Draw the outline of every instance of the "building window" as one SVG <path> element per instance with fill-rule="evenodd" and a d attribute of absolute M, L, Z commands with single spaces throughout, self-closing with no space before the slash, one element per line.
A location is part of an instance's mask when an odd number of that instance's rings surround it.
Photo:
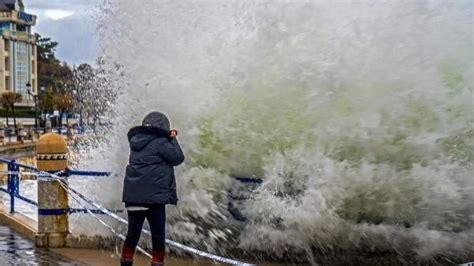
<path fill-rule="evenodd" d="M 15 91 L 27 95 L 27 89 L 26 85 L 30 78 L 30 68 L 31 60 L 28 53 L 29 45 L 23 42 L 14 42 L 15 48 Z"/>
<path fill-rule="evenodd" d="M 10 22 L 1 22 L 0 24 L 0 28 L 3 30 L 4 29 L 9 30 L 10 28 Z"/>
<path fill-rule="evenodd" d="M 5 71 L 10 71 L 10 61 L 8 57 L 7 56 L 4 60 L 5 67 Z"/>
<path fill-rule="evenodd" d="M 6 77 L 5 78 L 5 90 L 7 91 L 11 91 L 11 84 L 10 77 L 8 76 Z"/>
<path fill-rule="evenodd" d="M 17 31 L 26 32 L 27 30 L 26 26 L 24 25 L 17 25 Z"/>

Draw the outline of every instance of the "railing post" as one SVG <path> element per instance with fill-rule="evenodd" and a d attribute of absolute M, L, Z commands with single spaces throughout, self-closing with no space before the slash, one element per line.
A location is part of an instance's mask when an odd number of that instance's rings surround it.
<path fill-rule="evenodd" d="M 7 188 L 9 192 L 10 198 L 10 213 L 15 213 L 15 196 L 18 195 L 19 191 L 19 179 L 18 174 L 14 173 L 10 173 L 8 174 L 7 183 Z M 16 161 L 12 160 L 8 165 L 8 171 L 10 172 L 14 172 L 18 171 L 19 167 L 16 165 Z"/>
<path fill-rule="evenodd" d="M 36 128 L 34 134 L 34 141 L 37 141 L 40 137 L 42 134 L 42 129 L 40 128 Z"/>
<path fill-rule="evenodd" d="M 45 124 L 45 132 L 43 133 L 50 133 L 52 132 L 52 128 L 51 121 L 49 120 L 47 120 Z"/>
<path fill-rule="evenodd" d="M 17 164 L 15 160 L 13 160 L 12 163 L 13 163 L 12 166 L 13 171 L 16 172 L 13 176 L 14 182 L 14 191 L 17 196 L 20 194 L 20 174 L 17 174 L 20 172 L 20 168 Z"/>
<path fill-rule="evenodd" d="M 66 238 L 69 233 L 68 226 L 68 213 L 69 209 L 68 200 L 67 181 L 55 180 L 38 177 L 38 231 L 35 242 L 37 247 L 64 247 L 66 243 Z M 68 152 L 66 140 L 60 135 L 52 133 L 48 133 L 41 136 L 37 143 L 37 164 L 38 170 L 53 173 L 67 169 L 67 154 Z"/>
<path fill-rule="evenodd" d="M 27 136 L 27 137 L 29 141 L 34 142 L 34 129 L 30 127 L 29 129 L 28 127 Z"/>
<path fill-rule="evenodd" d="M 72 140 L 73 138 L 73 130 L 72 123 L 73 122 L 69 121 L 67 123 L 67 136 L 69 140 Z"/>
<path fill-rule="evenodd" d="M 24 126 L 22 122 L 18 122 L 17 125 L 17 142 L 23 144 L 25 141 L 25 134 L 26 132 L 24 130 Z"/>

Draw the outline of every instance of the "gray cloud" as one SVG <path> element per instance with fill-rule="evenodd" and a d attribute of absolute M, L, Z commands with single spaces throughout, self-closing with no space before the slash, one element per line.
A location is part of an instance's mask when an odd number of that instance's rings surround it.
<path fill-rule="evenodd" d="M 95 27 L 91 18 L 86 18 L 85 16 L 77 15 L 73 15 L 60 20 L 56 20 L 46 19 L 38 25 L 37 32 L 45 36 L 48 36 L 59 42 L 59 45 L 57 51 L 57 57 L 61 60 L 68 62 L 70 64 L 79 64 L 84 62 L 93 63 L 96 57 L 97 49 L 97 42 L 95 34 Z"/>
<path fill-rule="evenodd" d="M 104 1 L 98 0 L 35 0 L 33 1 L 24 1 L 27 8 L 36 9 L 63 9 L 74 10 L 88 8 L 94 8 L 95 6 Z"/>
<path fill-rule="evenodd" d="M 95 23 L 93 17 L 97 9 L 97 5 L 103 2 L 103 0 L 33 0 L 25 2 L 26 12 L 37 15 L 37 24 L 33 30 L 43 36 L 50 37 L 59 43 L 56 54 L 59 59 L 72 65 L 76 65 L 84 62 L 93 64 L 97 56 L 98 45 L 95 30 Z M 74 12 L 72 15 L 56 20 L 51 19 L 47 15 L 50 10 L 60 10 Z"/>

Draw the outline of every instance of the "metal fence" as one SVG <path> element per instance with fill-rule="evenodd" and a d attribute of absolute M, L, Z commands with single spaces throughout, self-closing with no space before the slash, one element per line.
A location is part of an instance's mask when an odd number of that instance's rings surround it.
<path fill-rule="evenodd" d="M 68 190 L 71 197 L 79 203 L 84 208 L 69 208 L 67 214 L 82 213 L 88 213 L 108 229 L 119 238 L 123 240 L 125 237 L 114 229 L 114 227 L 108 224 L 96 215 L 105 215 L 115 220 L 120 223 L 127 225 L 129 223 L 124 219 L 116 214 L 124 211 L 122 210 L 111 210 L 104 208 L 99 204 L 90 199 L 76 190 L 68 186 L 64 186 L 63 180 L 72 176 L 110 176 L 109 172 L 75 170 L 68 169 L 54 174 L 40 171 L 34 166 L 17 163 L 15 160 L 11 160 L 0 158 L 0 163 L 4 163 L 8 165 L 8 170 L 0 173 L 7 174 L 7 187 L 0 187 L 0 191 L 9 194 L 10 198 L 10 212 L 15 214 L 15 199 L 19 199 L 32 205 L 37 207 L 38 203 L 34 200 L 21 195 L 20 192 L 20 175 L 34 175 L 38 178 L 45 178 L 59 181 L 63 188 Z M 179 243 L 172 240 L 166 239 L 166 243 L 171 247 L 201 257 L 217 262 L 233 265 L 252 266 L 251 264 L 205 252 Z M 149 257 L 152 256 L 142 248 L 137 246 L 138 250 Z M 241 178 L 237 179 L 242 182 L 255 182 L 250 179 Z M 151 237 L 151 231 L 142 228 L 142 232 Z M 21 172 L 20 169 L 25 169 L 31 172 Z M 93 208 L 89 208 L 85 205 L 93 206 Z M 262 181 L 255 181 L 258 183 Z"/>
<path fill-rule="evenodd" d="M 0 187 L 0 191 L 9 194 L 10 198 L 10 213 L 15 213 L 15 198 L 19 199 L 25 202 L 37 207 L 38 203 L 33 199 L 24 196 L 20 194 L 20 175 L 34 175 L 38 176 L 40 171 L 34 166 L 17 163 L 15 160 L 9 160 L 0 158 L 0 163 L 4 163 L 8 165 L 7 171 L 1 173 L 8 175 L 7 176 L 7 187 Z M 72 176 L 110 176 L 110 172 L 89 171 L 75 170 L 71 170 L 67 170 L 62 172 L 55 173 L 61 176 L 67 177 Z M 88 210 L 83 208 L 69 208 L 68 211 L 69 214 L 78 213 L 87 213 Z M 106 214 L 100 210 L 93 209 L 89 210 L 96 214 Z M 109 210 L 112 212 L 118 213 L 123 212 L 123 210 Z M 23 173 L 19 169 L 25 169 L 31 172 Z"/>

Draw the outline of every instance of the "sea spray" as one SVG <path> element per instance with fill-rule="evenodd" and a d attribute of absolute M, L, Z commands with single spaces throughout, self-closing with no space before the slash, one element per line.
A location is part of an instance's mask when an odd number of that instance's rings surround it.
<path fill-rule="evenodd" d="M 169 207 L 168 234 L 170 238 L 224 254 L 238 251 L 239 255 L 272 257 L 281 260 L 308 260 L 316 263 L 323 256 L 337 257 L 341 254 L 396 254 L 398 262 L 407 262 L 415 258 L 429 260 L 472 258 L 473 232 L 474 172 L 473 65 L 472 4 L 468 1 L 360 2 L 290 1 L 143 1 L 139 3 L 124 0 L 109 2 L 98 21 L 103 55 L 111 65 L 121 65 L 124 75 L 115 77 L 124 87 L 116 107 L 117 117 L 106 145 L 80 164 L 94 169 L 112 170 L 117 176 L 93 187 L 86 181 L 81 182 L 85 189 L 109 206 L 120 206 L 121 182 L 128 156 L 127 129 L 137 124 L 148 111 L 159 110 L 169 114 L 187 156 L 186 165 L 176 170 L 180 201 L 177 207 Z M 248 199 L 239 206 L 246 222 L 236 222 L 227 210 L 231 192 L 242 186 L 232 180 L 233 175 L 263 178 L 261 186 L 240 192 Z"/>

